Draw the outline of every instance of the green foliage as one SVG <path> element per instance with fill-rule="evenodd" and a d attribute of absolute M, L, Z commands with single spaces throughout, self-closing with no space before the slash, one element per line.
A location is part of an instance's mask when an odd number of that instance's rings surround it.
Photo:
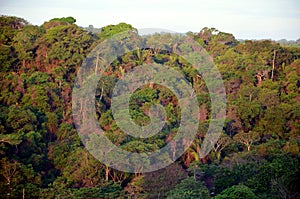
<path fill-rule="evenodd" d="M 299 101 L 300 87 L 300 48 L 282 45 L 269 40 L 255 41 L 237 41 L 232 34 L 219 31 L 214 28 L 204 28 L 198 33 L 186 33 L 204 47 L 212 57 L 222 76 L 227 94 L 227 119 L 223 134 L 213 147 L 213 151 L 205 157 L 201 158 L 201 146 L 211 118 L 211 102 L 206 83 L 201 75 L 185 60 L 174 52 L 184 50 L 194 54 L 196 49 L 180 43 L 184 35 L 155 34 L 134 42 L 154 43 L 153 48 L 136 50 L 119 57 L 103 71 L 95 71 L 102 74 L 95 93 L 95 103 L 97 118 L 107 137 L 116 145 L 125 150 L 138 153 L 150 153 L 163 147 L 172 140 L 179 128 L 182 109 L 175 95 L 166 87 L 149 82 L 136 90 L 131 96 L 129 103 L 130 117 L 138 125 L 144 126 L 150 123 L 150 107 L 155 104 L 161 104 L 166 112 L 166 125 L 154 136 L 143 140 L 125 134 L 117 125 L 111 110 L 111 96 L 115 83 L 130 70 L 141 64 L 158 63 L 176 70 L 182 74 L 192 85 L 200 108 L 200 121 L 198 133 L 189 149 L 171 166 L 151 173 L 141 174 L 137 170 L 134 175 L 115 170 L 99 162 L 86 151 L 73 125 L 71 93 L 77 71 L 88 53 L 98 44 L 113 35 L 126 31 L 138 31 L 129 24 L 123 23 L 105 26 L 100 29 L 90 26 L 87 30 L 77 26 L 73 17 L 54 18 L 40 26 L 29 25 L 24 19 L 16 17 L 0 16 L 0 191 L 0 198 L 6 198 L 8 193 L 14 198 L 22 198 L 24 192 L 26 198 L 200 198 L 210 198 L 209 192 L 214 192 L 217 198 L 299 198 L 299 167 L 300 105 Z M 161 39 L 168 43 L 175 42 L 174 46 L 162 51 Z M 99 60 L 87 60 L 94 64 L 105 63 L 104 59 L 99 55 Z M 102 145 L 93 139 L 87 143 L 96 147 Z M 164 77 L 166 81 L 175 80 L 173 76 Z M 192 173 L 194 177 L 187 177 L 187 170 Z M 80 111 L 87 109 L 82 102 Z M 164 156 L 161 160 L 168 160 L 169 156 Z M 182 86 L 178 81 L 177 90 Z"/>
<path fill-rule="evenodd" d="M 159 147 L 155 144 L 148 144 L 143 142 L 137 141 L 133 141 L 129 142 L 124 145 L 123 144 L 123 149 L 124 149 L 131 152 L 142 153 L 150 153 L 154 151 L 159 149 Z"/>
<path fill-rule="evenodd" d="M 221 191 L 226 189 L 234 185 L 236 185 L 240 183 L 244 183 L 256 173 L 256 170 L 259 165 L 258 165 L 253 162 L 248 162 L 250 163 L 240 165 L 238 164 L 232 166 L 234 167 L 230 168 L 220 168 L 216 170 L 214 174 L 215 178 L 215 189 L 216 193 L 220 193 Z"/>
<path fill-rule="evenodd" d="M 244 185 L 240 184 L 241 185 L 235 185 L 222 191 L 223 192 L 215 197 L 217 199 L 243 199 L 247 198 L 248 199 L 252 199 L 256 198 L 255 195 L 252 190 L 248 187 Z"/>
<path fill-rule="evenodd" d="M 76 19 L 70 16 L 70 17 L 56 18 L 50 20 L 50 22 L 54 22 L 57 21 L 62 22 L 66 22 L 70 24 L 74 24 L 76 21 Z"/>
<path fill-rule="evenodd" d="M 16 106 L 10 106 L 8 110 L 9 111 L 7 117 L 7 126 L 14 132 L 28 132 L 36 129 L 37 120 L 35 114 L 29 109 L 22 109 Z"/>
<path fill-rule="evenodd" d="M 287 156 L 283 155 L 279 155 L 281 156 L 270 157 L 270 160 L 264 164 L 260 166 L 257 170 L 257 174 L 251 177 L 246 184 L 248 186 L 258 195 L 264 193 L 269 193 L 267 192 L 271 190 L 273 191 L 273 194 L 279 191 L 279 190 L 272 190 L 272 186 L 272 181 L 279 181 L 277 180 L 283 178 L 286 186 L 290 186 L 290 180 L 292 180 L 299 172 L 299 162 L 297 159 Z"/>
<path fill-rule="evenodd" d="M 104 38 L 102 39 L 108 38 L 108 37 L 125 31 L 134 30 L 136 31 L 136 27 L 135 29 L 132 25 L 124 23 L 120 23 L 116 25 L 110 25 L 103 27 L 102 28 L 100 34 L 100 38 Z"/>
<path fill-rule="evenodd" d="M 127 192 L 129 192 L 129 195 L 134 197 L 135 198 L 151 198 L 166 197 L 168 192 L 174 188 L 178 183 L 187 177 L 187 174 L 179 164 L 175 163 L 173 163 L 167 167 L 159 170 L 148 173 L 146 173 L 142 176 L 133 179 L 132 183 L 129 184 L 126 188 Z"/>
<path fill-rule="evenodd" d="M 0 71 L 2 72 L 6 72 L 11 71 L 13 70 L 15 65 L 16 65 L 17 59 L 17 57 L 13 54 L 11 46 L 10 46 L 3 44 L 1 45 L 0 46 Z"/>
<path fill-rule="evenodd" d="M 208 190 L 204 185 L 203 183 L 199 182 L 196 181 L 195 178 L 191 177 L 188 177 L 180 182 L 180 183 L 176 185 L 174 189 L 173 189 L 167 193 L 167 198 L 178 199 L 193 199 L 200 198 L 207 199 L 211 198 Z"/>
<path fill-rule="evenodd" d="M 35 43 L 37 39 L 41 36 L 43 32 L 41 28 L 37 26 L 36 26 L 29 25 L 25 26 L 21 32 L 19 32 L 14 36 L 13 41 L 13 46 L 18 55 L 19 60 L 23 61 L 22 62 L 23 67 L 25 66 L 26 60 L 32 60 L 34 57 Z"/>
<path fill-rule="evenodd" d="M 12 16 L 2 16 L 4 15 L 0 16 L 0 44 L 9 44 L 11 43 L 14 36 L 18 31 L 19 30 L 21 30 L 24 26 L 28 24 L 28 22 L 21 18 Z"/>

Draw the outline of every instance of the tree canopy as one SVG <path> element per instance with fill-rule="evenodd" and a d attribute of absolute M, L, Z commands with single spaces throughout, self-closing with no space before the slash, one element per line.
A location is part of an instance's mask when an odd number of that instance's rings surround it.
<path fill-rule="evenodd" d="M 166 87 L 150 82 L 135 90 L 130 98 L 129 111 L 131 119 L 140 126 L 145 126 L 151 122 L 150 115 L 152 104 L 161 104 L 166 113 L 166 123 L 157 135 L 141 139 L 125 134 L 114 119 L 111 108 L 111 96 L 116 82 L 133 68 L 143 64 L 155 63 L 176 69 L 191 83 L 199 106 L 199 127 L 193 143 L 175 163 L 166 168 L 150 173 L 127 173 L 111 168 L 95 159 L 86 149 L 81 141 L 73 123 L 72 108 L 72 90 L 77 72 L 85 59 L 95 46 L 111 36 L 126 31 L 138 32 L 132 25 L 124 23 L 106 26 L 95 30 L 93 26 L 86 28 L 78 27 L 73 17 L 55 18 L 39 26 L 32 25 L 22 18 L 7 16 L 0 16 L 0 164 L 0 198 L 98 198 L 271 198 L 299 198 L 300 97 L 300 49 L 298 45 L 284 41 L 276 42 L 269 40 L 252 41 L 252 40 L 239 41 L 233 34 L 220 31 L 214 28 L 204 28 L 197 33 L 190 32 L 186 34 L 203 46 L 212 58 L 220 72 L 225 86 L 227 98 L 226 119 L 222 133 L 212 150 L 206 157 L 202 157 L 200 148 L 211 120 L 211 102 L 207 86 L 202 76 L 184 59 L 175 53 L 182 50 L 196 51 L 178 43 L 168 50 L 162 50 L 158 39 L 161 35 L 166 42 L 170 39 L 179 41 L 182 36 L 176 36 L 160 33 L 144 37 L 140 42 L 157 44 L 153 48 L 139 49 L 126 53 L 109 64 L 105 71 L 97 70 L 103 76 L 98 83 L 95 98 L 96 117 L 111 142 L 128 152 L 149 153 L 163 147 L 173 139 L 180 126 L 182 108 L 175 94 Z M 99 50 L 98 59 L 88 61 L 96 65 L 105 62 Z M 80 105 L 82 112 L 86 109 L 84 100 Z M 176 77 L 165 76 L 168 80 Z M 171 157 L 160 157 L 165 160 Z"/>

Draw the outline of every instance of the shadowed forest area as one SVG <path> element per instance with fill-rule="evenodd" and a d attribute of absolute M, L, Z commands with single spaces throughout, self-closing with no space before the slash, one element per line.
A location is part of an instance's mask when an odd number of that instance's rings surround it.
<path fill-rule="evenodd" d="M 242 198 L 299 198 L 300 178 L 299 158 L 300 130 L 300 42 L 283 40 L 279 43 L 269 40 L 238 40 L 230 33 L 221 32 L 213 28 L 204 28 L 196 33 L 191 32 L 185 33 L 201 44 L 212 57 L 223 78 L 227 97 L 226 119 L 221 136 L 209 154 L 204 158 L 200 158 L 200 149 L 210 122 L 211 110 L 210 97 L 204 81 L 199 73 L 180 56 L 157 49 L 142 49 L 127 53 L 113 62 L 103 73 L 95 98 L 96 113 L 99 124 L 106 132 L 106 136 L 117 146 L 131 152 L 148 153 L 163 147 L 178 130 L 180 123 L 180 109 L 177 98 L 169 89 L 157 84 L 146 85 L 136 90 L 130 98 L 130 114 L 134 122 L 143 126 L 149 123 L 149 107 L 156 102 L 163 105 L 167 114 L 165 126 L 160 133 L 142 141 L 128 136 L 118 127 L 112 115 L 110 97 L 116 81 L 131 69 L 141 64 L 156 63 L 177 69 L 192 84 L 199 104 L 200 124 L 194 142 L 178 160 L 166 168 L 150 173 L 126 173 L 111 168 L 95 159 L 85 148 L 73 124 L 72 111 L 72 90 L 78 70 L 88 53 L 100 43 L 111 36 L 127 30 L 138 31 L 126 22 L 96 29 L 92 26 L 85 28 L 77 26 L 74 17 L 56 18 L 46 22 L 40 26 L 29 24 L 25 19 L 9 16 L 0 16 L 0 198 L 178 198 L 182 199 L 203 198 L 227 199 Z M 158 38 L 158 33 L 144 40 Z M 185 46 L 173 46 L 179 50 Z"/>

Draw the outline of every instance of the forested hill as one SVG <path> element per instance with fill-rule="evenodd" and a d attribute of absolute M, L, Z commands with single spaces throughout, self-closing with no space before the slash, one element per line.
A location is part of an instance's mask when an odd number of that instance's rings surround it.
<path fill-rule="evenodd" d="M 201 119 L 197 135 L 192 145 L 177 161 L 168 167 L 151 173 L 126 173 L 110 168 L 96 160 L 84 147 L 73 124 L 71 94 L 77 71 L 88 53 L 103 40 L 119 32 L 136 29 L 129 24 L 123 23 L 102 27 L 100 31 L 88 31 L 77 26 L 74 18 L 70 17 L 53 19 L 40 26 L 31 25 L 26 20 L 16 17 L 0 16 L 0 198 L 190 198 L 299 198 L 300 168 L 299 169 L 300 118 L 300 48 L 294 46 L 284 45 L 268 40 L 256 41 L 247 40 L 240 42 L 232 34 L 219 31 L 213 28 L 204 28 L 197 33 L 187 33 L 203 46 L 212 57 L 222 76 L 227 93 L 227 115 L 222 134 L 211 152 L 204 158 L 200 158 L 200 148 L 209 124 L 211 111 L 210 98 L 205 82 L 189 64 L 176 55 L 153 49 L 144 49 L 128 53 L 114 61 L 108 68 L 99 84 L 95 99 L 95 105 L 100 126 L 106 131 L 106 136 L 116 145 L 130 152 L 151 152 L 163 147 L 178 129 L 180 122 L 180 108 L 175 95 L 168 89 L 159 85 L 146 85 L 133 92 L 130 103 L 130 113 L 133 120 L 141 126 L 149 123 L 149 108 L 152 103 L 161 103 L 165 108 L 167 115 L 166 125 L 159 134 L 141 141 L 123 133 L 116 124 L 112 116 L 110 96 L 115 83 L 124 73 L 141 64 L 154 62 L 178 69 L 193 85 L 199 105 Z"/>

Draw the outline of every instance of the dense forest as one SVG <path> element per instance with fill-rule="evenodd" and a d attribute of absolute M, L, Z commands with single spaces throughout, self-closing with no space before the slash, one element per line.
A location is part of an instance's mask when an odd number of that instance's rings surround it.
<path fill-rule="evenodd" d="M 22 18 L 1 15 L 0 20 L 0 198 L 189 198 L 214 198 L 218 199 L 251 198 L 299 198 L 300 178 L 299 155 L 300 135 L 300 51 L 298 42 L 281 42 L 281 44 L 270 40 L 237 40 L 232 34 L 219 31 L 213 28 L 204 28 L 197 33 L 190 32 L 186 33 L 206 49 L 222 75 L 227 95 L 226 119 L 222 133 L 212 150 L 206 157 L 201 157 L 201 146 L 211 118 L 211 102 L 205 82 L 197 72 L 184 60 L 170 52 L 161 51 L 156 49 L 143 49 L 127 53 L 113 62 L 104 72 L 94 99 L 99 124 L 105 131 L 108 138 L 116 145 L 127 151 L 136 152 L 150 152 L 161 148 L 178 130 L 180 118 L 180 108 L 177 100 L 170 90 L 160 85 L 146 85 L 136 90 L 130 98 L 130 115 L 137 124 L 144 125 L 149 123 L 149 106 L 155 102 L 163 105 L 167 114 L 166 127 L 158 134 L 142 141 L 125 135 L 115 122 L 110 107 L 110 97 L 116 81 L 129 70 L 144 63 L 156 63 L 177 69 L 192 83 L 199 105 L 200 122 L 197 134 L 192 144 L 177 161 L 165 168 L 149 173 L 127 173 L 111 168 L 95 159 L 84 146 L 74 126 L 72 112 L 72 90 L 78 70 L 87 55 L 101 42 L 113 35 L 127 30 L 138 31 L 127 23 L 106 26 L 96 30 L 92 26 L 85 28 L 77 26 L 74 17 L 55 18 L 39 26 L 32 25 Z"/>

